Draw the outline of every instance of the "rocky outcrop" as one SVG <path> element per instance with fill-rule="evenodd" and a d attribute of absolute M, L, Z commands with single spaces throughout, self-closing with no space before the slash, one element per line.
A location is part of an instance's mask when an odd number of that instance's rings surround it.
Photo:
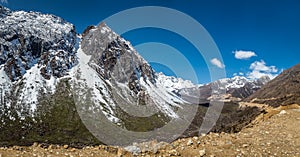
<path fill-rule="evenodd" d="M 105 23 L 101 23 L 96 27 L 88 27 L 85 32 L 82 41 L 81 46 L 84 52 L 92 55 L 92 60 L 90 64 L 100 75 L 106 79 L 111 79 L 112 75 L 116 81 L 123 83 L 127 83 L 130 89 L 137 93 L 141 90 L 138 80 L 142 77 L 146 80 L 148 80 L 153 83 L 155 83 L 155 74 L 153 70 L 149 64 L 133 49 L 129 42 L 125 40 L 111 30 Z"/>
<path fill-rule="evenodd" d="M 12 12 L 6 8 L 2 7 L 0 9 L 0 65 L 3 66 L 6 73 L 11 80 L 11 81 L 15 81 L 21 78 L 30 68 L 36 64 L 40 67 L 40 70 L 44 78 L 49 79 L 50 76 L 61 77 L 65 75 L 68 70 L 77 63 L 75 54 L 76 32 L 74 26 L 60 18 L 52 15 L 47 15 L 35 12 L 24 12 L 22 11 Z"/>
<path fill-rule="evenodd" d="M 81 122 L 75 106 L 73 97 L 70 91 L 70 85 L 68 81 L 62 79 L 78 62 L 76 54 L 77 34 L 73 25 L 60 18 L 53 15 L 43 14 L 36 12 L 12 11 L 4 7 L 0 6 L 0 101 L 0 145 L 9 145 L 13 144 L 26 145 L 30 144 L 35 141 L 57 143 L 95 143 L 100 142 L 94 138 Z M 81 139 L 78 135 L 86 137 Z"/>

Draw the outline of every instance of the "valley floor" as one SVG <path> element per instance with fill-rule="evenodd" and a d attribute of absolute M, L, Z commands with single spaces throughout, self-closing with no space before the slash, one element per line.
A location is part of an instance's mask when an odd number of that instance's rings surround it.
<path fill-rule="evenodd" d="M 267 109 L 267 113 L 258 117 L 252 124 L 245 128 L 240 132 L 235 134 L 219 133 L 221 134 L 212 133 L 198 137 L 180 139 L 170 144 L 153 142 L 140 145 L 141 151 L 135 155 L 138 156 L 198 156 L 219 157 L 258 156 L 256 157 L 265 156 L 276 156 L 281 157 L 285 156 L 300 157 L 300 108 L 297 104 L 289 107 L 281 107 L 274 109 Z M 7 148 L 0 148 L 0 157 L 13 156 L 67 156 L 71 157 L 84 156 L 97 156 L 101 157 L 112 156 L 133 156 L 132 154 L 121 148 L 105 146 L 86 147 L 82 149 L 69 148 L 67 145 L 63 146 L 50 145 L 46 147 L 35 143 L 33 146 L 25 147 L 16 146 Z"/>

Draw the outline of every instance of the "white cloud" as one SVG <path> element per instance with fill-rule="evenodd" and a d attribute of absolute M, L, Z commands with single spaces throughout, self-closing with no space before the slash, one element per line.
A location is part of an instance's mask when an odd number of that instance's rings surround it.
<path fill-rule="evenodd" d="M 242 72 L 238 72 L 240 73 L 234 73 L 233 76 L 244 76 L 244 73 Z"/>
<path fill-rule="evenodd" d="M 259 71 L 261 71 L 271 73 L 277 73 L 278 71 L 278 69 L 274 66 L 266 66 L 266 64 L 262 59 L 261 61 L 257 61 L 251 64 L 250 66 L 250 70 Z"/>
<path fill-rule="evenodd" d="M 262 77 L 263 76 L 267 76 L 271 78 L 271 79 L 275 78 L 278 74 L 278 69 L 274 66 L 267 66 L 266 63 L 262 60 L 260 61 L 256 61 L 251 64 L 250 67 L 251 72 L 247 73 L 247 77 L 251 79 L 257 79 Z"/>
<path fill-rule="evenodd" d="M 248 51 L 239 50 L 232 52 L 235 54 L 235 58 L 238 59 L 248 59 L 252 57 L 257 56 L 255 52 L 251 51 Z"/>
<path fill-rule="evenodd" d="M 213 60 L 212 58 L 210 62 L 214 65 L 217 66 L 217 67 L 222 69 L 226 67 L 225 66 L 219 59 L 215 58 L 213 58 Z"/>
<path fill-rule="evenodd" d="M 8 3 L 8 1 L 6 0 L 1 0 L 0 2 L 3 3 Z"/>

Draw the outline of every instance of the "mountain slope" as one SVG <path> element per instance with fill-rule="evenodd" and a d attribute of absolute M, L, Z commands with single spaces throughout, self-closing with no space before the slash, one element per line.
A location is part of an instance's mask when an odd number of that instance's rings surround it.
<path fill-rule="evenodd" d="M 91 56 L 91 58 L 87 64 L 95 70 L 104 84 L 108 81 L 112 88 L 111 89 L 113 94 L 105 98 L 109 101 L 115 104 L 121 104 L 125 102 L 128 104 L 123 106 L 129 106 L 129 104 L 144 105 L 149 105 L 153 108 L 157 108 L 161 111 L 165 112 L 168 116 L 177 117 L 177 116 L 171 108 L 178 106 L 177 104 L 184 103 L 179 97 L 172 93 L 167 91 L 160 82 L 157 81 L 157 75 L 151 67 L 134 49 L 129 42 L 125 40 L 115 33 L 103 23 L 102 23 L 93 29 L 90 29 L 83 37 L 81 43 L 81 48 L 84 53 Z"/>
<path fill-rule="evenodd" d="M 1 75 L 0 82 L 4 88 L 2 100 L 7 100 L 6 105 L 19 106 L 24 111 L 33 113 L 36 110 L 38 102 L 38 97 L 41 91 L 47 93 L 54 91 L 56 79 L 66 75 L 69 69 L 77 63 L 75 52 L 76 32 L 73 25 L 56 16 L 43 14 L 34 12 L 27 12 L 21 11 L 13 12 L 4 7 L 0 7 L 0 71 Z M 15 98 L 14 102 L 7 99 L 8 95 Z M 17 88 L 11 86 L 17 86 Z"/>
<path fill-rule="evenodd" d="M 284 71 L 278 76 L 274 79 L 268 83 L 255 93 L 247 98 L 246 101 L 249 101 L 257 103 L 265 103 L 270 105 L 274 107 L 281 105 L 300 104 L 300 64 L 299 64 Z"/>
<path fill-rule="evenodd" d="M 84 126 L 81 121 L 76 109 L 70 87 L 68 75 L 70 71 L 78 62 L 76 54 L 77 35 L 73 25 L 60 18 L 53 15 L 43 14 L 37 12 L 11 11 L 8 9 L 0 6 L 0 101 L 0 145 L 7 145 L 16 144 L 25 145 L 30 144 L 35 141 L 57 143 L 99 143 Z"/>

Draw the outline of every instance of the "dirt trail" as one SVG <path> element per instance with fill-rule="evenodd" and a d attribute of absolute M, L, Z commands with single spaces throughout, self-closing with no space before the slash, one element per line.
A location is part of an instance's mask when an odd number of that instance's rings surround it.
<path fill-rule="evenodd" d="M 218 133 L 212 133 L 198 137 L 180 139 L 170 144 L 162 143 L 158 143 L 153 141 L 145 144 L 140 144 L 136 156 L 188 156 L 229 157 L 255 156 L 260 157 L 268 156 L 281 157 L 287 156 L 296 157 L 300 157 L 300 108 L 297 104 L 285 107 L 274 108 L 268 108 L 266 113 L 256 118 L 256 119 L 252 124 L 245 128 L 240 132 L 235 134 Z M 21 147 L 17 146 L 6 148 L 0 148 L 0 157 L 13 156 L 44 156 L 48 157 L 61 156 L 77 157 L 78 156 L 97 156 L 101 157 L 108 156 L 134 156 L 130 153 L 121 148 L 104 146 L 88 147 L 81 149 L 70 148 L 67 146 L 59 146 L 51 145 L 43 148 L 42 145 L 35 144 L 30 147 Z"/>

